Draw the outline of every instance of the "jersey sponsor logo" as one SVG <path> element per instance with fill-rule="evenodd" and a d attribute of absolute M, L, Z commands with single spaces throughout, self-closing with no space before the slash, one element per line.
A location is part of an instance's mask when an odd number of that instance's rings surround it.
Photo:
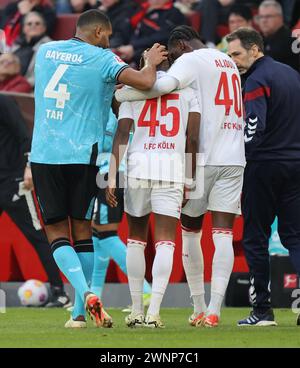
<path fill-rule="evenodd" d="M 46 59 L 50 59 L 59 60 L 65 62 L 82 63 L 83 61 L 83 55 L 79 54 L 75 54 L 53 50 L 47 50 L 45 57 Z"/>

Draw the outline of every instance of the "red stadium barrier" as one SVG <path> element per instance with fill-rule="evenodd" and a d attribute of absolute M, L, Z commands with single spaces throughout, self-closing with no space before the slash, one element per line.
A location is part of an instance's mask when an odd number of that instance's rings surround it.
<path fill-rule="evenodd" d="M 7 281 L 22 281 L 27 279 L 36 278 L 42 281 L 47 281 L 47 277 L 43 267 L 34 249 L 9 217 L 4 213 L 0 218 L 0 282 Z M 205 262 L 205 282 L 210 281 L 211 275 L 211 266 L 214 249 L 211 234 L 211 216 L 207 215 L 204 222 L 202 241 L 202 246 Z M 242 219 L 238 217 L 234 229 L 234 243 L 235 255 L 234 272 L 246 272 L 248 271 L 241 247 L 242 230 L 243 224 Z M 184 282 L 185 278 L 181 258 L 181 233 L 179 225 L 177 229 L 176 247 L 174 255 L 174 259 L 173 268 L 170 281 L 174 283 Z M 154 256 L 153 231 L 153 219 L 151 219 L 150 231 L 146 251 L 147 267 L 146 276 L 147 280 L 152 281 L 151 268 Z M 109 269 L 107 282 L 126 282 L 126 278 L 116 265 L 112 262 Z M 125 243 L 127 236 L 127 224 L 124 216 L 119 231 L 120 236 Z"/>

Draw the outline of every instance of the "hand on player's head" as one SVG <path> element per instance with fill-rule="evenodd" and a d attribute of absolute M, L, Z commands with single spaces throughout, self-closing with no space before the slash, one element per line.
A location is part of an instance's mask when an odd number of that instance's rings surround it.
<path fill-rule="evenodd" d="M 168 55 L 168 53 L 165 46 L 157 43 L 155 43 L 152 47 L 152 48 L 147 51 L 144 52 L 144 59 L 146 64 L 148 63 L 156 66 L 160 64 L 162 62 L 167 59 Z"/>

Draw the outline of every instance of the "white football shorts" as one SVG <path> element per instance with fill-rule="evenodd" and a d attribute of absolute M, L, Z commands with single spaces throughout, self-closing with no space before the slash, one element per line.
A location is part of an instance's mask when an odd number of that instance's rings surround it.
<path fill-rule="evenodd" d="M 158 214 L 174 217 L 179 219 L 181 214 L 181 208 L 183 196 L 183 184 L 179 183 L 150 180 L 131 178 L 127 178 L 127 184 L 124 193 L 124 208 L 125 212 L 134 217 L 142 217 L 152 212 Z"/>
<path fill-rule="evenodd" d="M 203 167 L 197 166 L 197 177 L 196 179 L 198 195 L 194 193 L 190 193 L 190 198 L 182 210 L 182 213 L 191 217 L 198 217 L 204 214 L 208 211 L 227 212 L 225 213 L 241 214 L 241 204 L 240 204 L 243 181 L 244 166 L 207 166 Z"/>

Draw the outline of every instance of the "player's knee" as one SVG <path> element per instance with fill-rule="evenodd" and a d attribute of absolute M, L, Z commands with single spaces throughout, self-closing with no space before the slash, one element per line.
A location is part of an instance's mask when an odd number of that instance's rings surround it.
<path fill-rule="evenodd" d="M 73 219 L 71 220 L 72 226 L 72 236 L 74 241 L 77 241 L 87 239 L 92 237 L 92 232 L 91 225 L 90 221 L 84 220 L 77 220 Z"/>
<path fill-rule="evenodd" d="M 191 217 L 184 214 L 182 214 L 181 217 L 181 221 L 182 227 L 186 229 L 187 230 L 200 231 L 202 227 L 203 217 L 204 216 L 195 217 Z"/>

